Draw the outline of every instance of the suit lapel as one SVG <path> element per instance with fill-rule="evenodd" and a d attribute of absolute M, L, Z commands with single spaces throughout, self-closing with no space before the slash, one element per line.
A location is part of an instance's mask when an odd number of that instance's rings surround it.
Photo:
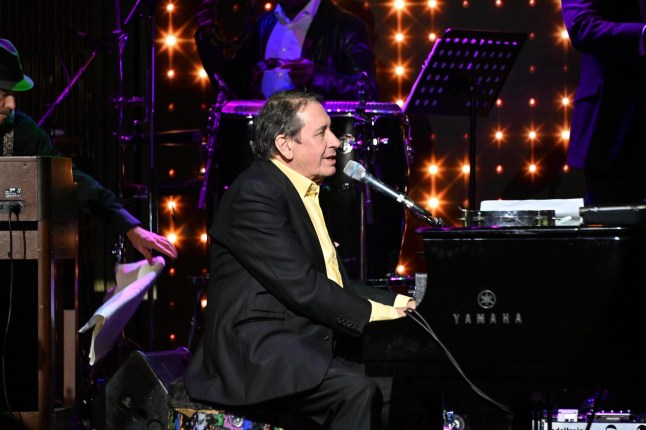
<path fill-rule="evenodd" d="M 283 189 L 288 203 L 290 207 L 290 216 L 294 230 L 302 241 L 304 248 L 309 251 L 318 270 L 326 274 L 325 262 L 321 246 L 313 224 L 303 202 L 296 189 L 288 178 L 271 162 L 257 162 L 273 182 Z"/>
<path fill-rule="evenodd" d="M 320 40 L 323 31 L 328 31 L 329 21 L 326 17 L 329 13 L 329 5 L 326 0 L 322 0 L 310 26 L 304 40 L 302 49 L 301 56 L 305 58 L 312 58 L 311 52 L 315 41 Z"/>

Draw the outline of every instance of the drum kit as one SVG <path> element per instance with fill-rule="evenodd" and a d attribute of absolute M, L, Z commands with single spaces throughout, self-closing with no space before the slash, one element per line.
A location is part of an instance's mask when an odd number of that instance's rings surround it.
<path fill-rule="evenodd" d="M 343 167 L 351 160 L 359 162 L 372 172 L 375 177 L 403 193 L 407 186 L 410 154 L 407 119 L 397 104 L 380 102 L 328 101 L 323 105 L 331 118 L 332 130 L 341 142 L 341 148 L 337 152 L 337 173 L 321 184 L 320 202 L 331 237 L 339 244 L 337 250 L 350 277 L 364 281 L 373 278 L 381 278 L 395 272 L 400 252 L 405 223 L 404 208 L 385 196 L 373 192 L 364 184 L 358 183 L 343 173 Z M 241 172 L 253 161 L 254 132 L 255 120 L 264 102 L 260 100 L 221 100 L 211 107 L 207 131 L 207 169 L 204 186 L 208 191 L 208 197 L 200 198 L 200 204 L 215 208 L 222 194 L 236 177 Z"/>

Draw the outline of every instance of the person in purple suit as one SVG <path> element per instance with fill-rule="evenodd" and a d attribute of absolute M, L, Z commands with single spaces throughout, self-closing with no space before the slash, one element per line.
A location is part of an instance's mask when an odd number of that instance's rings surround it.
<path fill-rule="evenodd" d="M 585 200 L 585 206 L 606 206 L 643 203 L 646 195 L 646 0 L 628 0 L 617 2 L 602 0 L 562 0 L 562 14 L 572 45 L 581 54 L 580 79 L 574 102 L 567 162 L 571 167 L 583 169 L 587 194 Z"/>

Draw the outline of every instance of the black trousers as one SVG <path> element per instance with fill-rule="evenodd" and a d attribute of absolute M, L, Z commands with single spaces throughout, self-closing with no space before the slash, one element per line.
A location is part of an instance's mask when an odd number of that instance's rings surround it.
<path fill-rule="evenodd" d="M 381 430 L 381 416 L 382 397 L 377 382 L 365 376 L 363 365 L 340 358 L 334 358 L 321 383 L 316 387 L 308 391 L 241 408 L 238 412 L 257 421 L 266 422 L 283 427 L 288 430 Z"/>

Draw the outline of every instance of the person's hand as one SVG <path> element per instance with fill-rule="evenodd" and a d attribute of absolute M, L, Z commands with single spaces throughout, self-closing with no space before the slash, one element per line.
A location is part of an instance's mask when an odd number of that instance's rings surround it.
<path fill-rule="evenodd" d="M 147 260 L 149 264 L 153 263 L 152 249 L 174 259 L 177 258 L 177 251 L 173 244 L 168 239 L 153 232 L 148 231 L 140 226 L 136 226 L 129 230 L 126 235 L 133 247 L 143 255 Z"/>
<path fill-rule="evenodd" d="M 414 310 L 416 309 L 416 302 L 413 300 L 409 300 L 406 305 L 406 307 L 400 307 L 396 308 L 399 316 L 404 318 L 407 314 L 407 310 L 409 309 Z"/>
<path fill-rule="evenodd" d="M 288 74 L 289 74 L 291 81 L 297 86 L 301 88 L 307 86 L 311 82 L 314 72 L 314 64 L 311 60 L 307 59 L 299 59 L 297 60 L 289 61 L 280 67 L 289 70 Z"/>

